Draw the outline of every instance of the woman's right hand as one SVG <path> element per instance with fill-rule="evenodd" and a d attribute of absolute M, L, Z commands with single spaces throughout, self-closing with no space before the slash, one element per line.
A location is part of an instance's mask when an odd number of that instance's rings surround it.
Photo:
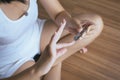
<path fill-rule="evenodd" d="M 36 71 L 37 71 L 41 74 L 43 75 L 49 72 L 49 71 L 52 67 L 57 58 L 58 58 L 64 54 L 66 53 L 67 49 L 66 47 L 71 46 L 75 43 L 75 41 L 68 43 L 57 43 L 60 38 L 61 35 L 63 31 L 66 24 L 66 22 L 64 19 L 62 24 L 61 22 L 61 25 L 57 31 L 55 32 L 50 41 L 48 45 L 42 54 L 40 58 L 36 64 Z"/>

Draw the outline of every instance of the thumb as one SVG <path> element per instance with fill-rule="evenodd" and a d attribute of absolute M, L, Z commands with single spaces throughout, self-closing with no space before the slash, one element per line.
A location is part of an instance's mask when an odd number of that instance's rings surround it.
<path fill-rule="evenodd" d="M 57 53 L 57 58 L 61 57 L 63 55 L 67 52 L 67 49 L 65 48 L 61 48 L 63 49 L 59 49 Z"/>

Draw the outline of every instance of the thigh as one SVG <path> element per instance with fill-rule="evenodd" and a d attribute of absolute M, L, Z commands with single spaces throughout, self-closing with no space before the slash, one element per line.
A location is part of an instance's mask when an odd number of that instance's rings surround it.
<path fill-rule="evenodd" d="M 51 20 L 47 20 L 44 25 L 41 36 L 40 45 L 41 50 L 40 48 L 41 52 L 42 52 L 48 44 L 52 36 L 58 28 L 58 26 Z M 69 34 L 69 32 L 65 30 L 64 29 L 62 36 L 60 37 L 63 37 Z"/>
<path fill-rule="evenodd" d="M 32 61 L 28 61 L 23 64 L 13 75 L 15 75 L 21 72 L 34 65 L 35 63 L 35 62 L 31 60 Z"/>

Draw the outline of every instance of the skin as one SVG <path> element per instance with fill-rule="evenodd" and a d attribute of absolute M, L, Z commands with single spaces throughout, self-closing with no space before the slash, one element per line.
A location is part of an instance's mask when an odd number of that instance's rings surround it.
<path fill-rule="evenodd" d="M 61 76 L 61 69 L 62 61 L 81 49 L 84 51 L 82 52 L 86 51 L 85 48 L 83 50 L 82 48 L 93 42 L 94 39 L 99 36 L 103 28 L 103 24 L 102 19 L 101 17 L 95 14 L 82 14 L 72 17 L 72 22 L 70 22 L 68 23 L 72 23 L 73 21 L 77 24 L 75 25 L 79 25 L 79 30 L 77 26 L 73 28 L 78 30 L 76 31 L 80 31 L 81 27 L 80 25 L 84 24 L 83 23 L 82 21 L 87 20 L 95 24 L 93 25 L 91 25 L 89 29 L 79 40 L 75 42 L 73 40 L 74 35 L 75 37 L 76 32 L 68 29 L 68 28 L 64 30 L 65 25 L 66 27 L 66 22 L 68 22 L 68 21 L 65 22 L 65 20 L 61 19 L 64 23 L 61 24 L 61 22 L 58 24 L 64 27 L 57 26 L 56 23 L 55 16 L 62 11 L 66 11 L 65 10 L 58 1 L 59 0 L 39 0 L 48 13 L 52 20 L 47 20 L 45 24 L 42 32 L 41 43 L 41 50 L 43 54 L 42 55 L 36 64 L 34 61 L 29 61 L 24 64 L 16 71 L 12 77 L 5 79 L 1 79 L 4 80 L 40 80 L 40 78 L 43 80 L 60 80 Z M 23 11 L 20 10 L 15 7 L 16 4 L 20 6 L 18 7 L 25 9 L 23 10 L 27 10 L 28 9 L 28 5 L 24 5 L 24 4 L 17 2 L 15 2 L 11 4 L 0 4 L 0 6 L 4 12 L 10 19 L 15 20 L 19 19 L 23 14 Z M 16 14 L 10 14 L 11 12 L 11 8 L 12 10 L 12 12 Z M 56 55 L 58 51 L 60 54 Z M 60 20 L 61 17 L 57 19 Z M 47 39 L 44 37 L 45 35 L 47 38 Z M 59 29 L 57 28 L 60 27 Z"/>

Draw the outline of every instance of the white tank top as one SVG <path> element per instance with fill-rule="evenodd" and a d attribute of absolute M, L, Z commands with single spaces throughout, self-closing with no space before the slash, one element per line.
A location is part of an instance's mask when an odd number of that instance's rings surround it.
<path fill-rule="evenodd" d="M 2 66 L 16 61 L 24 57 L 33 57 L 38 51 L 39 53 L 39 35 L 40 37 L 38 22 L 37 24 L 38 12 L 37 1 L 35 0 L 30 0 L 29 9 L 28 7 L 27 13 L 28 11 L 28 16 L 23 15 L 22 17 L 17 20 L 14 21 L 8 18 L 0 8 L 0 66 Z"/>

